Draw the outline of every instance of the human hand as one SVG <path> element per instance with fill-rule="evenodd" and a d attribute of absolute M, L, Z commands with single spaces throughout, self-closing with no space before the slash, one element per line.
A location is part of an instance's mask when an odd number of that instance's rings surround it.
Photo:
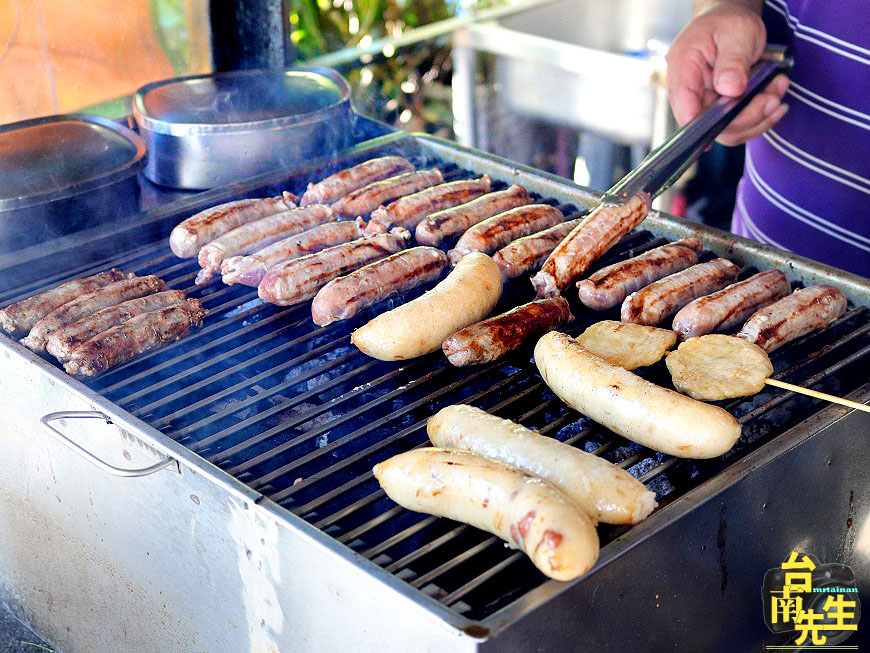
<path fill-rule="evenodd" d="M 766 41 L 766 30 L 759 14 L 751 0 L 712 2 L 688 24 L 675 39 L 667 55 L 669 99 L 675 116 L 681 125 L 696 117 L 702 110 L 716 101 L 719 96 L 736 97 L 745 91 L 750 66 L 758 60 L 763 53 Z M 781 102 L 788 85 L 788 77 L 779 74 L 747 106 L 716 139 L 722 144 L 732 146 L 751 140 L 773 126 L 786 112 L 789 107 Z"/>

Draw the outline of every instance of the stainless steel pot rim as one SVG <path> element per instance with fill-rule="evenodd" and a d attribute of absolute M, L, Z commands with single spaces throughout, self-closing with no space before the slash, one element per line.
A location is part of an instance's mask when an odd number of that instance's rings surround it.
<path fill-rule="evenodd" d="M 121 181 L 136 174 L 143 165 L 146 152 L 146 144 L 138 134 L 120 123 L 105 117 L 90 114 L 76 113 L 68 113 L 36 118 L 0 126 L 0 134 L 35 126 L 57 122 L 74 121 L 96 124 L 112 131 L 126 139 L 135 147 L 135 153 L 129 161 L 109 171 L 86 180 L 68 184 L 51 191 L 12 198 L 0 199 L 0 213 L 61 200 Z"/>
<path fill-rule="evenodd" d="M 133 115 L 139 128 L 156 133 L 181 137 L 196 134 L 232 134 L 303 125 L 307 123 L 319 122 L 324 114 L 350 101 L 350 88 L 343 76 L 333 69 L 318 67 L 292 67 L 280 71 L 262 70 L 250 70 L 221 73 L 213 73 L 174 78 L 150 83 L 140 88 L 134 96 L 132 104 Z M 145 110 L 144 99 L 149 92 L 164 86 L 192 80 L 216 78 L 252 77 L 277 73 L 308 73 L 320 75 L 335 83 L 341 94 L 340 99 L 332 105 L 309 112 L 277 118 L 224 124 L 215 124 L 172 122 L 151 116 Z"/>

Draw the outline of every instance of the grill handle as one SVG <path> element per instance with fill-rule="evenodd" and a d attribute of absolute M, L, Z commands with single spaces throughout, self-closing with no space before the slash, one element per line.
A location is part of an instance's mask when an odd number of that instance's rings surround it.
<path fill-rule="evenodd" d="M 790 70 L 793 62 L 785 46 L 768 45 L 761 59 L 751 69 L 746 90 L 739 98 L 722 98 L 676 132 L 660 146 L 654 150 L 634 169 L 608 191 L 602 199 L 602 203 L 618 205 L 639 192 L 646 192 L 653 198 L 670 187 L 700 156 L 713 141 L 725 128 L 776 75 Z"/>
<path fill-rule="evenodd" d="M 172 458 L 168 458 L 145 468 L 133 469 L 122 468 L 109 464 L 72 440 L 53 426 L 51 422 L 64 419 L 103 419 L 108 425 L 113 423 L 107 415 L 98 411 L 61 411 L 47 414 L 40 419 L 40 424 L 64 445 L 71 449 L 96 466 L 112 475 L 129 478 L 146 476 L 175 465 L 178 470 L 178 462 Z"/>

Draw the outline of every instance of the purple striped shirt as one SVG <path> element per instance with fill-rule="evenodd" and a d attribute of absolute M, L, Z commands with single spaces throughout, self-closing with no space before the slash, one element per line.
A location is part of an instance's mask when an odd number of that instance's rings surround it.
<path fill-rule="evenodd" d="M 764 12 L 769 42 L 790 44 L 795 62 L 785 100 L 790 110 L 774 128 L 747 144 L 744 175 L 739 185 L 731 231 L 870 278 L 870 2 L 863 0 L 766 0 Z"/>

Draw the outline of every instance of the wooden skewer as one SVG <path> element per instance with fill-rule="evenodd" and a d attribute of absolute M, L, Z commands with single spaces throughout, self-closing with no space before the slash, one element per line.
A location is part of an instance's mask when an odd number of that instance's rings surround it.
<path fill-rule="evenodd" d="M 766 384 L 827 401 L 870 413 L 870 406 L 858 403 L 853 401 L 817 391 L 800 386 L 767 377 L 764 381 Z"/>

